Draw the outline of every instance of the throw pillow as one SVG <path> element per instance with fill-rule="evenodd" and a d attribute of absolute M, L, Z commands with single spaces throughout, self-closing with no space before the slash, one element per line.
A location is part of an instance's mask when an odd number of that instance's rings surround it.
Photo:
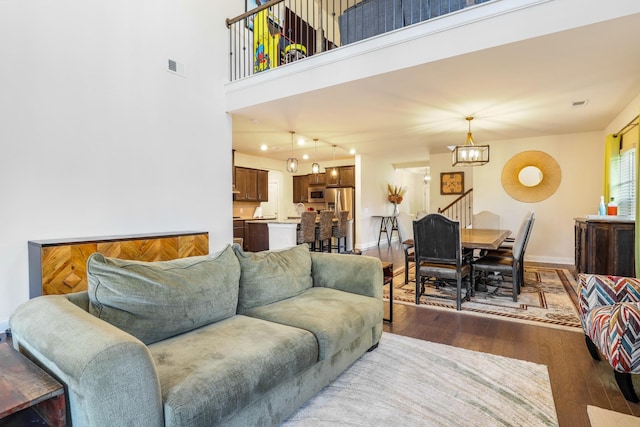
<path fill-rule="evenodd" d="M 238 313 L 243 314 L 249 309 L 278 301 L 295 296 L 312 287 L 311 266 L 311 258 L 308 245 L 304 244 L 280 251 L 267 251 L 252 253 L 245 253 L 237 243 L 234 248 L 241 267 L 240 285 L 238 307 Z"/>
<path fill-rule="evenodd" d="M 99 253 L 92 254 L 87 261 L 88 289 L 90 304 L 89 311 L 96 316 L 131 334 L 147 344 L 153 343 L 232 316 L 236 313 L 240 272 L 239 264 L 230 245 L 226 249 L 216 254 L 183 258 L 169 261 L 147 262 L 108 258 Z"/>

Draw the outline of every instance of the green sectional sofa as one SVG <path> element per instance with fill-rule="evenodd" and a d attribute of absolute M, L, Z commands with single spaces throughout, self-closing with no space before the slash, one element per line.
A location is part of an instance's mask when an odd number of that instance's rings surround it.
<path fill-rule="evenodd" d="M 382 270 L 380 260 L 370 257 L 309 252 L 306 244 L 284 250 L 246 253 L 235 244 L 211 255 L 159 262 L 124 261 L 93 253 L 87 264 L 88 292 L 33 298 L 19 307 L 10 318 L 14 346 L 54 376 L 65 386 L 68 419 L 75 426 L 236 426 L 275 425 L 284 420 L 367 351 L 378 344 L 382 331 Z"/>

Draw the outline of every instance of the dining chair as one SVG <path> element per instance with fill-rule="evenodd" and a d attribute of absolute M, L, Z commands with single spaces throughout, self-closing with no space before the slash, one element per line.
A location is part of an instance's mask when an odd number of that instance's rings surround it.
<path fill-rule="evenodd" d="M 334 247 L 339 254 L 342 251 L 340 250 L 341 246 L 340 243 L 342 238 L 344 243 L 343 247 L 346 252 L 346 238 L 347 234 L 348 222 L 349 211 L 340 211 L 338 217 L 338 221 L 337 225 L 333 225 L 332 230 L 332 237 L 336 238 L 336 246 L 332 246 L 332 250 Z"/>
<path fill-rule="evenodd" d="M 316 229 L 315 240 L 319 243 L 319 247 L 316 247 L 317 251 L 324 252 L 326 247 L 328 252 L 331 252 L 331 243 L 334 212 L 329 210 L 320 211 L 319 225 Z"/>
<path fill-rule="evenodd" d="M 409 267 L 410 263 L 415 263 L 413 229 L 413 216 L 404 212 L 400 212 L 397 217 L 398 230 L 402 243 L 404 254 L 405 262 L 404 275 L 405 279 L 404 283 L 408 285 L 409 279 Z"/>
<path fill-rule="evenodd" d="M 301 213 L 301 217 L 300 226 L 297 232 L 297 243 L 300 244 L 305 243 L 309 244 L 311 250 L 315 250 L 316 234 L 316 215 L 315 211 L 305 211 Z"/>
<path fill-rule="evenodd" d="M 500 216 L 492 212 L 484 210 L 473 215 L 472 220 L 472 224 L 473 228 L 482 229 L 500 229 Z"/>
<path fill-rule="evenodd" d="M 519 279 L 520 287 L 525 286 L 524 277 L 524 257 L 528 245 L 535 220 L 535 213 L 530 210 L 525 216 L 521 225 L 526 224 L 526 233 L 521 255 L 522 259 L 519 270 Z M 498 249 L 487 251 L 486 255 L 497 256 L 509 258 L 513 257 L 513 243 L 505 246 L 501 245 Z M 516 242 L 514 238 L 512 242 Z"/>
<path fill-rule="evenodd" d="M 472 270 L 467 257 L 463 256 L 460 232 L 460 222 L 451 220 L 442 214 L 433 213 L 413 222 L 414 238 L 414 249 L 416 268 L 416 304 L 420 304 L 420 297 L 425 292 L 424 282 L 428 279 L 435 279 L 436 285 L 440 282 L 455 281 L 456 285 L 456 309 L 461 311 L 462 297 L 462 281 L 471 275 Z M 470 294 L 469 282 L 467 279 L 467 291 L 465 297 L 468 301 Z"/>
<path fill-rule="evenodd" d="M 504 276 L 511 276 L 512 298 L 514 302 L 517 302 L 517 298 L 524 281 L 524 254 L 525 248 L 533 221 L 534 216 L 530 216 L 531 220 L 526 220 L 522 222 L 517 233 L 511 253 L 505 252 L 491 251 L 486 255 L 477 259 L 472 262 L 472 280 L 475 287 L 475 280 L 476 272 L 480 272 L 485 273 L 490 272 L 494 273 L 501 278 L 500 282 L 505 284 Z"/>

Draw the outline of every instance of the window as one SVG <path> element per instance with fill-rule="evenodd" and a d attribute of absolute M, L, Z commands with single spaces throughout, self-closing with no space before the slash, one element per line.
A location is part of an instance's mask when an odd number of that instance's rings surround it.
<path fill-rule="evenodd" d="M 612 190 L 612 194 L 615 196 L 618 203 L 618 214 L 635 217 L 636 187 L 635 155 L 636 147 L 625 151 L 620 154 L 619 163 L 619 182 Z"/>

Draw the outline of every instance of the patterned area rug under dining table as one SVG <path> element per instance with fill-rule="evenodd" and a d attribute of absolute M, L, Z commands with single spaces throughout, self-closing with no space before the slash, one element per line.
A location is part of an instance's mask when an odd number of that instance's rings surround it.
<path fill-rule="evenodd" d="M 463 301 L 462 312 L 546 326 L 565 328 L 580 331 L 581 327 L 578 312 L 577 284 L 571 273 L 565 269 L 526 266 L 525 271 L 525 285 L 521 289 L 517 302 L 513 302 L 510 282 L 504 284 L 508 286 L 488 285 L 486 291 L 476 291 L 469 301 Z M 426 295 L 421 295 L 420 306 L 455 310 L 455 285 L 442 286 L 438 288 L 428 282 L 424 285 Z M 415 297 L 416 293 L 414 268 L 410 266 L 409 283 L 404 284 L 404 268 L 394 270 L 393 291 L 394 302 L 415 305 Z M 384 286 L 384 297 L 388 302 L 389 294 L 389 286 Z M 463 297 L 465 292 L 463 282 Z"/>

